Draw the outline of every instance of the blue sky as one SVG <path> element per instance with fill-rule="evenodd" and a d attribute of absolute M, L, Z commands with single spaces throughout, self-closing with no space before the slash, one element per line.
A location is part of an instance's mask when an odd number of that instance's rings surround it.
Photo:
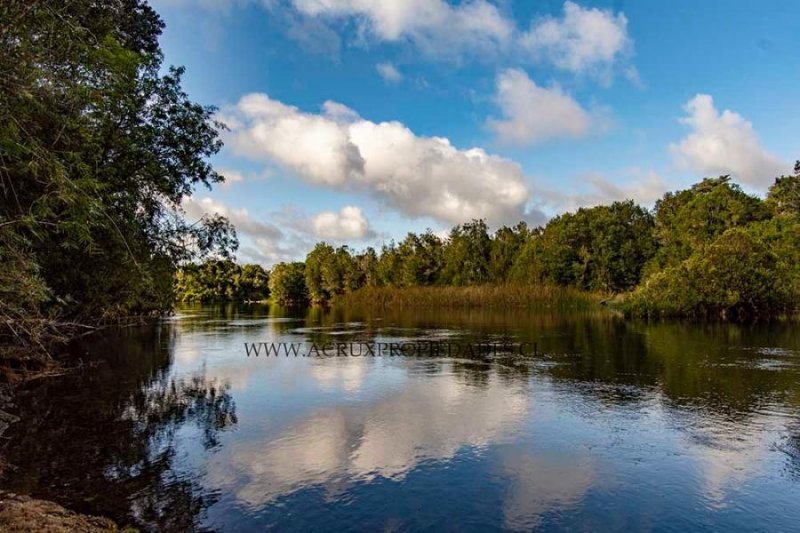
<path fill-rule="evenodd" d="M 153 0 L 167 25 L 162 41 L 167 63 L 186 66 L 185 88 L 195 100 L 219 107 L 219 118 L 229 126 L 224 150 L 213 161 L 229 182 L 211 191 L 201 190 L 183 206 L 190 217 L 216 211 L 228 215 L 240 230 L 240 260 L 271 264 L 300 257 L 319 239 L 360 248 L 402 238 L 408 231 L 443 230 L 474 217 L 486 218 L 492 227 L 524 219 L 536 224 L 561 211 L 630 198 L 648 206 L 664 192 L 690 185 L 706 175 L 730 174 L 748 191 L 763 194 L 776 174 L 788 173 L 800 152 L 800 138 L 795 133 L 800 113 L 800 31 L 800 3 L 788 1 L 707 0 L 703 2 L 609 1 L 371 0 Z"/>

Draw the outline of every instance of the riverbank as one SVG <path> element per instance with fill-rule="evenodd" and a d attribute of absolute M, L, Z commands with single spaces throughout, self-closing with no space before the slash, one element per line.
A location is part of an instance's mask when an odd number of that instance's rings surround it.
<path fill-rule="evenodd" d="M 701 319 L 705 321 L 740 323 L 795 319 L 800 315 L 800 310 L 777 304 L 771 305 L 745 305 L 739 304 L 725 305 L 720 298 L 715 298 L 692 291 L 686 296 L 674 291 L 664 295 L 652 290 L 652 285 L 646 286 L 649 291 L 639 290 L 615 294 L 583 291 L 575 288 L 546 285 L 516 284 L 486 284 L 484 285 L 462 286 L 365 287 L 331 298 L 330 305 L 372 309 L 473 309 L 484 308 L 492 310 L 519 309 L 550 311 L 589 311 L 604 308 L 633 319 L 670 320 Z"/>
<path fill-rule="evenodd" d="M 42 500 L 0 490 L 0 531 L 11 533 L 37 531 L 46 531 L 50 533 L 87 533 L 120 531 L 117 525 L 110 519 L 78 513 L 67 509 L 52 501 Z M 16 407 L 15 398 L 15 389 L 24 383 L 40 379 L 47 379 L 63 374 L 68 370 L 63 364 L 44 353 L 32 349 L 26 350 L 18 348 L 2 355 L 0 370 L 0 437 L 14 424 L 22 424 L 26 422 L 13 413 Z M 0 477 L 9 466 L 4 453 L 0 453 Z M 13 472 L 13 464 L 9 468 Z"/>
<path fill-rule="evenodd" d="M 89 533 L 112 532 L 120 531 L 114 522 L 106 518 L 81 514 L 69 510 L 51 501 L 40 500 L 12 493 L 0 491 L 0 530 L 11 533 L 18 533 L 36 531 L 45 531 L 49 533 Z"/>

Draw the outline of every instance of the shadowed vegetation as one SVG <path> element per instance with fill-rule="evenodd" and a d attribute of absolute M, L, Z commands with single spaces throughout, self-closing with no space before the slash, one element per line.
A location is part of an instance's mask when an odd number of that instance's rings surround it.
<path fill-rule="evenodd" d="M 210 260 L 198 265 L 190 264 L 185 266 L 177 271 L 175 288 L 177 301 L 185 302 L 263 301 L 269 297 L 269 277 L 267 273 L 261 266 L 252 264 L 239 265 L 230 260 Z"/>
<path fill-rule="evenodd" d="M 216 216 L 194 221 L 185 220 L 180 203 L 198 187 L 208 187 L 223 180 L 206 161 L 222 147 L 217 135 L 221 126 L 212 119 L 214 109 L 194 103 L 181 87 L 183 68 L 165 68 L 158 40 L 164 24 L 145 0 L 92 1 L 9 0 L 0 3 L 0 256 L 0 342 L 36 346 L 51 336 L 53 325 L 65 321 L 91 323 L 131 316 L 161 314 L 173 305 L 173 280 L 177 264 L 211 253 L 226 255 L 238 245 L 233 229 L 224 218 Z"/>

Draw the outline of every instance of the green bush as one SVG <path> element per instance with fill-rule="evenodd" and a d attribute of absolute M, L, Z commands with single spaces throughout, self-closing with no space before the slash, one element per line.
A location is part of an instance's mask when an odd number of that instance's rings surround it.
<path fill-rule="evenodd" d="M 625 305 L 632 313 L 650 316 L 669 315 L 681 315 L 729 318 L 748 318 L 773 314 L 790 310 L 794 303 L 793 283 L 787 270 L 771 246 L 758 238 L 757 231 L 750 228 L 731 228 L 724 233 L 710 245 L 693 252 L 689 258 L 649 277 L 628 299 Z"/>

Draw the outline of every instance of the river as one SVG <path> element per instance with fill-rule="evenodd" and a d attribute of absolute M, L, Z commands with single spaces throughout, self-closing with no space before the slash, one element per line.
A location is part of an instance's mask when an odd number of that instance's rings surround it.
<path fill-rule="evenodd" d="M 628 321 L 611 312 L 565 313 L 484 310 L 380 312 L 227 305 L 186 307 L 157 324 L 104 332 L 70 348 L 81 368 L 63 376 L 29 383 L 18 394 L 15 413 L 23 419 L 6 432 L 2 446 L 8 463 L 0 487 L 54 501 L 76 511 L 105 516 L 147 531 L 380 530 L 518 531 L 523 530 L 683 531 L 692 530 L 795 530 L 800 522 L 800 328 L 791 323 L 748 325 Z M 289 352 L 254 355 L 253 346 Z"/>

